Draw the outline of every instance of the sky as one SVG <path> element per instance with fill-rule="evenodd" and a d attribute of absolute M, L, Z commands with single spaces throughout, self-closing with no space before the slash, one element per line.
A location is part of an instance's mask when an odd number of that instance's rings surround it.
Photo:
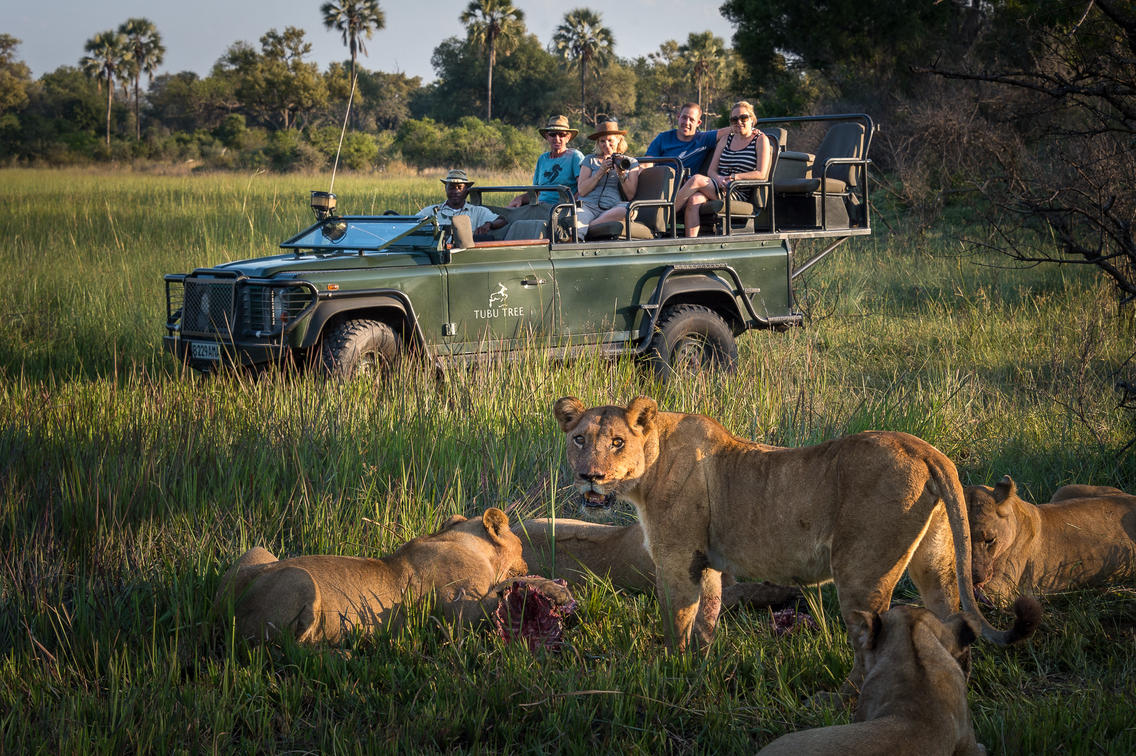
<path fill-rule="evenodd" d="M 77 65 L 87 40 L 102 31 L 114 29 L 130 17 L 143 17 L 155 22 L 167 51 L 157 73 L 173 73 L 188 70 L 205 76 L 232 43 L 244 40 L 259 48 L 259 38 L 268 30 L 296 26 L 304 29 L 313 51 L 309 58 L 325 71 L 329 63 L 350 59 L 339 33 L 324 28 L 319 10 L 321 0 L 38 0 L 8 4 L 0 31 L 22 40 L 14 55 L 30 67 L 34 79 L 63 65 Z M 577 7 L 588 7 L 600 13 L 602 21 L 614 34 L 616 55 L 627 59 L 649 54 L 670 38 L 683 43 L 690 32 L 711 31 L 730 45 L 733 29 L 718 11 L 722 0 L 622 0 L 614 5 L 586 0 L 558 3 L 551 0 L 513 0 L 525 14 L 525 26 L 546 45 L 566 12 Z M 435 78 L 429 61 L 433 50 L 445 37 L 465 35 L 459 17 L 469 0 L 380 0 L 387 26 L 364 42 L 369 53 L 358 60 L 367 69 L 422 77 L 424 83 Z"/>

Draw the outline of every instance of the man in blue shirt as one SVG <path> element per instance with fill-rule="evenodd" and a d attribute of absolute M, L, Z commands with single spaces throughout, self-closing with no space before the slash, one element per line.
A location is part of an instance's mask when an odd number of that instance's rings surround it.
<path fill-rule="evenodd" d="M 562 114 L 549 119 L 545 128 L 539 129 L 539 133 L 548 141 L 550 149 L 539 157 L 533 177 L 533 185 L 563 185 L 569 188 L 574 196 L 577 191 L 577 183 L 584 156 L 579 150 L 568 148 L 568 144 L 579 132 L 569 126 L 568 118 Z M 538 202 L 552 205 L 564 202 L 564 198 L 556 192 L 547 191 L 539 193 Z M 517 207 L 528 202 L 528 195 L 519 195 L 509 202 L 509 207 Z"/>
<path fill-rule="evenodd" d="M 701 123 L 701 107 L 696 103 L 686 103 L 679 111 L 677 128 L 658 134 L 652 141 L 645 154 L 649 156 L 678 158 L 687 175 L 694 175 L 707 162 L 714 152 L 719 136 L 728 133 L 729 128 L 705 131 L 697 131 Z"/>

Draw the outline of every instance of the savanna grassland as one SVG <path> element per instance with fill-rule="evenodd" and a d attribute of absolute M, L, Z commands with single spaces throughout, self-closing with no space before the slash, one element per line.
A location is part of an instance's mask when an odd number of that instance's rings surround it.
<path fill-rule="evenodd" d="M 0 222 L 0 643 L 0 752 L 235 752 L 749 752 L 788 730 L 848 721 L 849 712 L 804 703 L 814 692 L 836 690 L 852 661 L 831 588 L 809 596 L 821 629 L 777 637 L 765 611 L 732 610 L 707 656 L 667 655 L 662 646 L 657 602 L 598 581 L 584 590 L 563 653 L 530 653 L 483 632 L 448 627 L 422 611 L 404 630 L 356 640 L 346 648 L 246 647 L 209 623 L 210 600 L 223 570 L 245 549 L 260 544 L 280 555 L 323 553 L 378 555 L 454 514 L 501 506 L 514 517 L 575 513 L 551 403 L 567 393 L 601 404 L 652 394 L 664 409 L 706 413 L 737 433 L 780 445 L 801 445 L 868 428 L 905 430 L 929 440 L 957 462 L 965 483 L 991 483 L 1010 472 L 1025 498 L 1041 502 L 1063 483 L 1086 482 L 1136 489 L 1132 417 L 1117 409 L 1113 386 L 1132 350 L 1133 332 L 1116 317 L 1115 297 L 1089 270 L 1047 267 L 1012 269 L 963 242 L 964 212 L 916 230 L 899 210 L 880 206 L 875 237 L 850 243 L 811 271 L 799 292 L 809 317 L 804 328 L 743 336 L 738 372 L 660 384 L 636 362 L 586 357 L 559 364 L 534 351 L 515 361 L 452 368 L 442 377 L 408 363 L 384 380 L 342 383 L 278 374 L 201 379 L 180 369 L 161 349 L 165 307 L 162 275 L 267 252 L 310 220 L 306 191 L 324 187 L 327 178 L 237 174 L 182 177 L 103 172 L 4 170 L 0 177 L 6 212 Z M 977 644 L 970 691 L 978 738 L 994 753 L 1130 753 L 1136 751 L 1136 588 L 1130 583 L 1050 597 L 1036 639 L 1010 650 Z M 436 178 L 340 176 L 335 187 L 343 211 L 412 210 L 442 197 Z M 905 580 L 898 598 L 918 599 Z"/>

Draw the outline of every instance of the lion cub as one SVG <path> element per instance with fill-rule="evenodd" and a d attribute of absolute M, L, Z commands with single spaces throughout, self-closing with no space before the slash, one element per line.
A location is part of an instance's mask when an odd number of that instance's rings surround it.
<path fill-rule="evenodd" d="M 490 607 L 482 600 L 496 601 L 496 590 L 501 582 L 527 573 L 520 540 L 509 528 L 508 515 L 492 507 L 479 519 L 452 516 L 438 532 L 411 540 L 386 557 L 376 559 L 326 555 L 307 556 L 279 560 L 264 548 L 255 547 L 242 556 L 224 576 L 214 602 L 218 607 L 230 600 L 234 601 L 237 634 L 250 639 L 273 639 L 286 634 L 301 642 L 338 641 L 355 629 L 368 631 L 394 620 L 403 601 L 433 594 L 442 613 L 451 620 L 479 620 Z"/>
<path fill-rule="evenodd" d="M 977 743 L 967 702 L 967 680 L 970 668 L 969 647 L 978 638 L 979 627 L 968 617 L 956 613 L 944 623 L 926 609 L 898 604 L 883 614 L 859 612 L 853 630 L 865 652 L 865 675 L 852 724 L 810 729 L 782 736 L 761 750 L 759 754 L 921 754 L 986 754 L 984 747 Z"/>
<path fill-rule="evenodd" d="M 1018 497 L 1015 482 L 1007 474 L 995 487 L 967 486 L 965 492 L 971 533 L 973 578 L 976 587 L 994 600 L 1004 600 L 1024 591 L 1052 592 L 1102 582 L 1114 576 L 1131 574 L 1136 566 L 1136 497 L 1110 487 L 1071 485 L 1059 489 L 1050 503 L 1035 505 Z"/>

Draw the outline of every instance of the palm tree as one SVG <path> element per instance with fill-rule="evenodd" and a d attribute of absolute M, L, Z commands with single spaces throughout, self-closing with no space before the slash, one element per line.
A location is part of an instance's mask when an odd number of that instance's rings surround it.
<path fill-rule="evenodd" d="M 139 113 L 140 99 L 139 84 L 141 74 L 146 73 L 151 84 L 157 67 L 163 62 L 165 50 L 161 40 L 161 36 L 154 24 L 146 18 L 132 18 L 120 25 L 118 31 L 126 37 L 132 58 L 128 65 L 128 73 L 133 77 L 134 103 L 134 110 L 136 130 L 136 140 L 140 140 L 140 122 Z"/>
<path fill-rule="evenodd" d="M 128 41 L 122 33 L 110 30 L 98 34 L 86 42 L 85 49 L 88 54 L 80 59 L 80 66 L 85 73 L 98 81 L 100 90 L 105 78 L 107 90 L 106 143 L 110 147 L 110 128 L 114 81 L 116 75 L 128 68 L 132 59 Z"/>
<path fill-rule="evenodd" d="M 523 12 L 514 6 L 512 0 L 471 0 L 466 10 L 461 14 L 460 21 L 467 26 L 469 41 L 486 49 L 489 57 L 487 91 L 487 121 L 492 120 L 492 91 L 493 71 L 498 50 L 505 54 L 511 51 L 517 40 L 524 33 Z"/>
<path fill-rule="evenodd" d="M 589 65 L 599 66 L 608 62 L 613 56 L 614 40 L 611 30 L 602 25 L 600 15 L 594 11 L 583 7 L 569 11 L 564 17 L 564 21 L 557 28 L 552 39 L 552 50 L 571 64 L 579 67 L 580 77 L 582 119 L 586 113 L 585 81 Z"/>
<path fill-rule="evenodd" d="M 687 42 L 678 48 L 679 53 L 687 62 L 698 91 L 698 102 L 701 110 L 705 113 L 703 94 L 705 89 L 709 101 L 709 92 L 712 84 L 717 83 L 723 70 L 726 54 L 723 40 L 706 30 L 706 32 L 689 34 Z"/>
<path fill-rule="evenodd" d="M 351 58 L 351 80 L 352 86 L 356 79 L 357 53 L 368 54 L 362 38 L 370 39 L 373 31 L 385 29 L 385 16 L 379 5 L 378 0 L 341 0 L 338 4 L 330 1 L 323 4 L 321 10 L 326 28 L 341 31 L 343 43 L 349 47 Z"/>

